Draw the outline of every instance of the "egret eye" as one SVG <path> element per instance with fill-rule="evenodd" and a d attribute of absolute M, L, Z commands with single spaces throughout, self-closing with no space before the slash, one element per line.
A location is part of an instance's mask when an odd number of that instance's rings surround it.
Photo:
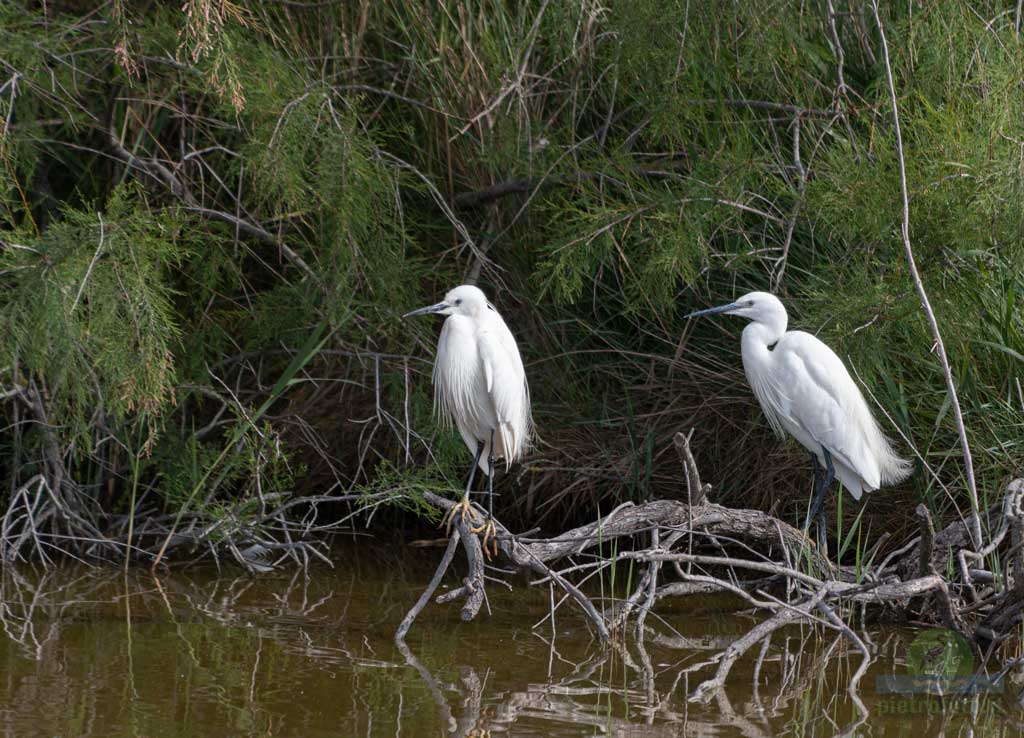
<path fill-rule="evenodd" d="M 463 299 L 459 298 L 457 299 L 456 299 L 454 303 L 456 306 L 461 305 Z"/>

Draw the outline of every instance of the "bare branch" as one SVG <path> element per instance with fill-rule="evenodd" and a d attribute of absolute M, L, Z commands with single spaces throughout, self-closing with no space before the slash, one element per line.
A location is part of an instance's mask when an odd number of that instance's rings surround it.
<path fill-rule="evenodd" d="M 872 0 L 872 6 L 882 45 L 883 59 L 892 108 L 895 134 L 902 206 L 901 234 L 909 270 L 926 316 L 935 343 L 934 347 L 940 361 L 956 423 L 964 461 L 964 470 L 972 511 L 970 522 L 970 529 L 975 549 L 980 549 L 983 540 L 980 519 L 980 509 L 972 459 L 962 412 L 955 383 L 938 323 L 917 267 L 910 239 L 910 211 L 905 158 L 897 98 L 885 29 L 879 13 L 878 0 Z"/>

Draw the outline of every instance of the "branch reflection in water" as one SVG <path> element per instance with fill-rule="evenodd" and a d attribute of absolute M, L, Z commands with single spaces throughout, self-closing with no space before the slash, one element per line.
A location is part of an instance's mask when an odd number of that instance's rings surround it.
<path fill-rule="evenodd" d="M 724 726 L 736 728 L 743 736 L 760 737 L 780 734 L 769 718 L 782 715 L 793 702 L 800 700 L 815 680 L 821 680 L 824 663 L 819 659 L 802 679 L 795 676 L 796 659 L 774 658 L 791 666 L 782 688 L 768 705 L 762 702 L 756 680 L 750 697 L 737 711 L 725 689 L 715 690 L 712 701 L 717 713 L 708 720 L 689 714 L 685 693 L 691 674 L 708 664 L 704 662 L 689 666 L 660 664 L 657 673 L 647 647 L 640 641 L 633 642 L 631 650 L 620 643 L 592 654 L 579 664 L 563 658 L 550 640 L 536 636 L 548 648 L 552 663 L 556 659 L 571 668 L 569 675 L 539 683 L 527 683 L 523 689 L 491 695 L 487 711 L 483 711 L 485 681 L 474 666 L 460 665 L 458 681 L 445 683 L 436 678 L 403 642 L 397 646 L 410 667 L 416 670 L 436 702 L 442 725 L 447 725 L 448 734 L 459 738 L 495 734 L 516 734 L 515 725 L 550 724 L 590 728 L 573 734 L 679 736 L 684 725 L 688 735 L 718 735 Z M 854 718 L 844 726 L 828 721 L 837 734 L 853 735 L 871 713 L 857 709 Z M 719 649 L 724 639 L 690 639 L 685 648 Z M 792 655 L 808 645 L 804 639 L 786 638 L 784 648 Z M 610 707 L 613 702 L 626 706 L 625 716 L 618 716 Z M 626 682 L 608 678 L 615 673 L 626 676 Z M 762 651 L 756 668 L 762 666 L 768 649 Z M 835 638 L 830 653 L 843 641 Z"/>
<path fill-rule="evenodd" d="M 816 625 L 788 625 L 738 659 L 724 686 L 708 694 L 708 702 L 690 702 L 693 691 L 718 671 L 722 652 L 764 618 L 736 610 L 743 604 L 722 595 L 696 597 L 651 615 L 642 631 L 631 628 L 606 646 L 592 637 L 581 614 L 562 609 L 554 626 L 543 616 L 550 611 L 552 593 L 545 588 L 493 589 L 489 594 L 491 614 L 469 624 L 432 601 L 406 643 L 396 646 L 391 636 L 435 561 L 362 544 L 331 552 L 345 566 L 314 568 L 306 574 L 234 575 L 212 568 L 175 570 L 157 579 L 140 570 L 112 571 L 67 565 L 46 571 L 6 566 L 0 573 L 0 735 L 48 734 L 170 736 L 199 735 L 568 736 L 785 735 L 801 729 L 805 734 L 904 733 L 959 735 L 1019 735 L 1021 726 L 1011 695 L 977 695 L 961 699 L 877 694 L 876 676 L 907 674 L 906 652 L 915 632 L 881 628 L 859 633 L 876 657 L 861 684 L 862 708 L 845 690 L 863 657 L 847 636 Z M 623 603 L 635 580 L 605 591 L 606 601 Z M 451 571 L 439 591 L 458 585 L 460 571 Z"/>

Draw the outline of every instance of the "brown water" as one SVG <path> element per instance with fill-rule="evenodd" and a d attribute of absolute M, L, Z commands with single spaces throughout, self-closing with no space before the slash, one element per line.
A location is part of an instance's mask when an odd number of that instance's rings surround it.
<path fill-rule="evenodd" d="M 857 735 L 972 735 L 1021 735 L 1024 718 L 1011 694 L 956 699 L 878 694 L 878 675 L 907 673 L 903 655 L 912 632 L 875 630 L 869 634 L 880 655 L 861 684 L 865 717 L 845 692 L 845 681 L 860 659 L 843 641 L 797 628 L 774 638 L 754 681 L 753 655 L 735 666 L 726 693 L 706 705 L 689 703 L 685 698 L 715 667 L 696 668 L 752 625 L 750 617 L 732 614 L 727 601 L 706 599 L 666 612 L 658 629 L 683 635 L 678 643 L 604 648 L 591 639 L 584 622 L 566 605 L 536 629 L 549 610 L 549 592 L 514 580 L 514 591 L 490 587 L 491 613 L 468 625 L 459 620 L 457 607 L 430 605 L 415 624 L 404 652 L 392 642 L 392 632 L 429 577 L 441 552 L 431 549 L 396 553 L 368 545 L 334 550 L 335 567 L 253 577 L 211 567 L 184 569 L 155 579 L 147 574 L 68 566 L 47 572 L 24 568 L 0 570 L 0 734 L 7 736 L 466 736 L 495 735 L 526 736 L 831 735 L 847 731 Z"/>

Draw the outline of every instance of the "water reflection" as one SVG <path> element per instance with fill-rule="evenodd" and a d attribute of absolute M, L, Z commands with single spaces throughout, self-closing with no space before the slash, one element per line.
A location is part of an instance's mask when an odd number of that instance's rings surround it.
<path fill-rule="evenodd" d="M 532 628 L 548 611 L 548 593 L 517 584 L 512 593 L 498 588 L 489 594 L 490 615 L 465 625 L 453 610 L 430 605 L 417 621 L 406 646 L 395 646 L 390 635 L 432 571 L 431 558 L 362 547 L 335 551 L 336 568 L 254 578 L 203 567 L 154 578 L 145 573 L 67 567 L 49 571 L 7 567 L 0 574 L 0 735 L 213 735 L 466 736 L 891 735 L 913 731 L 939 735 L 1020 735 L 1021 723 L 1013 695 L 948 699 L 874 694 L 874 676 L 905 671 L 906 634 L 892 630 L 871 630 L 872 648 L 880 655 L 862 684 L 866 714 L 846 695 L 845 684 L 861 658 L 846 642 L 794 627 L 736 665 L 727 687 L 703 705 L 685 699 L 714 669 L 719 651 L 747 631 L 753 620 L 733 613 L 729 602 L 710 598 L 664 613 L 643 644 L 631 636 L 610 649 L 592 642 L 584 624 L 563 608 L 554 623 Z"/>

